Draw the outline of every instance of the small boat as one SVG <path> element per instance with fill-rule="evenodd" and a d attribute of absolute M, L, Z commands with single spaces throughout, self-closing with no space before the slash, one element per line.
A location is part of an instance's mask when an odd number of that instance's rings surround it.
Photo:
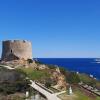
<path fill-rule="evenodd" d="M 96 59 L 95 60 L 96 63 L 100 63 L 100 58 L 98 58 Z"/>
<path fill-rule="evenodd" d="M 97 62 L 100 62 L 100 58 L 98 58 L 94 60 Z"/>

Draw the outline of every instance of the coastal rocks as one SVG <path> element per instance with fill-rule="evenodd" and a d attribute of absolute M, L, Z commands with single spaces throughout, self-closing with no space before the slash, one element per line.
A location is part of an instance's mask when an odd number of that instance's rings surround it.
<path fill-rule="evenodd" d="M 47 65 L 43 64 L 38 64 L 35 60 L 29 59 L 27 60 L 21 59 L 19 60 L 5 61 L 1 61 L 0 64 L 6 65 L 11 67 L 14 68 L 33 68 L 35 70 L 42 70 L 49 69 Z"/>
<path fill-rule="evenodd" d="M 60 73 L 60 70 L 58 66 L 57 65 L 56 72 Z"/>
<path fill-rule="evenodd" d="M 57 89 L 64 90 L 66 89 L 66 83 L 64 75 L 63 75 L 60 73 L 56 71 L 52 73 L 52 75 L 51 79 L 56 81 L 56 85 L 54 86 L 53 87 Z"/>
<path fill-rule="evenodd" d="M 22 60 L 18 60 L 6 61 L 1 61 L 0 64 L 6 65 L 11 67 L 14 68 L 23 68 L 21 67 L 26 68 L 32 67 L 30 68 L 36 69 L 37 67 L 37 65 L 34 60 L 32 63 L 28 63 L 28 61 L 26 60 L 20 59 Z"/>
<path fill-rule="evenodd" d="M 41 70 L 48 69 L 47 65 L 43 64 L 41 64 L 38 66 L 39 70 Z"/>

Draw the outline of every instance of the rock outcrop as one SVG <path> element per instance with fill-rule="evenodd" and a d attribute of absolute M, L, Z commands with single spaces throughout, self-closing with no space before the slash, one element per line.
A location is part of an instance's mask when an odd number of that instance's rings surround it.
<path fill-rule="evenodd" d="M 53 87 L 60 90 L 63 89 L 61 90 L 66 89 L 66 85 L 65 76 L 61 74 L 60 70 L 57 70 L 60 68 L 56 67 L 58 68 L 53 72 L 52 73 L 51 79 L 56 81 L 56 85 L 54 86 Z"/>

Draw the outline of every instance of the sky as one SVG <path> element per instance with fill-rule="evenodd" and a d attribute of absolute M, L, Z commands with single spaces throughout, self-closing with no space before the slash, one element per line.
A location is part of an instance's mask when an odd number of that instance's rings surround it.
<path fill-rule="evenodd" d="M 0 0 L 0 55 L 2 51 L 2 41 L 5 40 L 14 40 L 16 39 L 21 40 L 23 39 L 28 40 L 32 42 L 33 53 L 33 57 L 37 58 L 96 58 L 100 57 L 100 0 Z"/>

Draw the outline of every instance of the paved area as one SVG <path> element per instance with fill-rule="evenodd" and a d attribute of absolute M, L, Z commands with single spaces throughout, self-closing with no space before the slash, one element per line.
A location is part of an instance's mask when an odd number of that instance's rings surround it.
<path fill-rule="evenodd" d="M 66 93 L 66 91 L 62 91 L 54 94 L 56 95 L 56 96 L 61 94 Z"/>
<path fill-rule="evenodd" d="M 1 66 L 10 70 L 16 69 L 9 66 L 4 65 L 0 65 Z"/>
<path fill-rule="evenodd" d="M 34 81 L 30 80 L 32 82 L 31 87 L 32 87 L 41 93 L 45 96 L 47 96 L 45 97 L 49 100 L 62 100 L 55 95 L 56 94 L 51 94 L 51 93 L 45 90 L 41 87 L 37 85 Z"/>

